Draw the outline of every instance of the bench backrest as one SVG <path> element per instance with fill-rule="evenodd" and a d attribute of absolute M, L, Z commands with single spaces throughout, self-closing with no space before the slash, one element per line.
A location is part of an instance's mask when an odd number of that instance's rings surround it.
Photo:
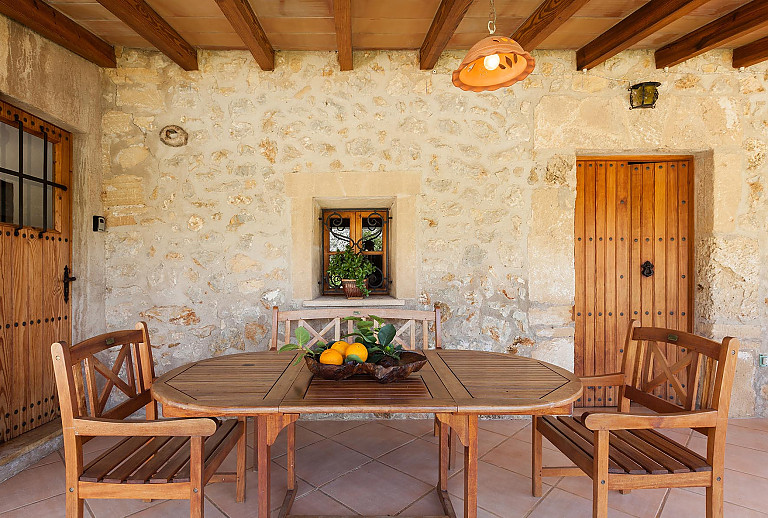
<path fill-rule="evenodd" d="M 417 348 L 427 349 L 431 346 L 441 349 L 441 309 L 436 305 L 433 311 L 426 311 L 384 308 L 333 308 L 286 311 L 280 311 L 277 307 L 273 307 L 272 331 L 270 345 L 270 350 L 275 350 L 282 345 L 292 341 L 295 330 L 301 326 L 308 330 L 312 338 L 308 345 L 311 346 L 321 340 L 325 342 L 342 339 L 344 335 L 353 332 L 354 321 L 344 321 L 344 317 L 359 317 L 367 320 L 370 314 L 379 317 L 396 326 L 397 332 L 394 342 L 406 349 L 413 350 Z M 282 326 L 282 333 L 278 330 Z"/>
<path fill-rule="evenodd" d="M 625 383 L 619 394 L 620 410 L 626 411 L 631 400 L 657 412 L 666 413 L 697 410 L 716 410 L 727 418 L 739 344 L 737 339 L 728 337 L 719 342 L 689 333 L 670 329 L 637 326 L 637 322 L 633 320 L 627 335 L 622 371 L 625 376 Z"/>
<path fill-rule="evenodd" d="M 72 419 L 80 417 L 97 417 L 123 419 L 145 406 L 148 419 L 155 419 L 157 415 L 156 405 L 151 398 L 150 390 L 154 377 L 154 366 L 146 322 L 139 322 L 134 330 L 123 330 L 104 334 L 85 340 L 71 347 L 62 342 L 52 344 L 51 351 L 61 408 L 62 423 L 65 430 L 72 427 Z M 115 361 L 110 368 L 94 355 L 111 349 L 116 351 Z M 110 409 L 106 407 L 112 393 L 116 388 L 127 398 Z"/>

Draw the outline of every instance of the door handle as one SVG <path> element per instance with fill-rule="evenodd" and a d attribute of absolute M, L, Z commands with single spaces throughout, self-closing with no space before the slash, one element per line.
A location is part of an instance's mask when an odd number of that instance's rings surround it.
<path fill-rule="evenodd" d="M 654 275 L 654 264 L 649 261 L 645 261 L 641 266 L 641 274 L 645 277 L 650 277 Z"/>
<path fill-rule="evenodd" d="M 68 265 L 65 265 L 64 269 L 63 282 L 63 292 L 64 302 L 68 304 L 69 296 L 69 283 L 78 279 L 74 276 L 70 276 L 70 271 Z"/>

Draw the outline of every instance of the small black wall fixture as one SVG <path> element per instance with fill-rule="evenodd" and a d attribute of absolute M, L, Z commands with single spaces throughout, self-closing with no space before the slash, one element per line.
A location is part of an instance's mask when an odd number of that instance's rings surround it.
<path fill-rule="evenodd" d="M 658 82 L 643 82 L 630 86 L 629 91 L 630 109 L 647 108 L 654 108 L 659 96 L 658 88 L 662 84 Z"/>

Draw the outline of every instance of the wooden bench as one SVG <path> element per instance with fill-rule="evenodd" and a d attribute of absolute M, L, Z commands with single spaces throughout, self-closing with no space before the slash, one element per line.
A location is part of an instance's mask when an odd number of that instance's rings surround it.
<path fill-rule="evenodd" d="M 340 340 L 344 335 L 353 332 L 354 321 L 343 321 L 347 317 L 360 317 L 366 319 L 370 315 L 375 315 L 396 326 L 397 331 L 393 342 L 409 350 L 436 348 L 442 348 L 441 327 L 442 329 L 441 312 L 439 306 L 435 305 L 433 311 L 427 311 L 384 308 L 356 308 L 350 307 L 304 310 L 280 311 L 278 307 L 273 307 L 272 328 L 270 346 L 270 350 L 277 350 L 280 346 L 291 342 L 296 328 L 303 327 L 310 333 L 311 339 L 307 346 L 312 346 L 319 341 L 327 342 Z M 288 463 L 294 465 L 295 423 L 291 423 L 287 428 L 288 454 Z M 439 434 L 440 422 L 435 418 L 435 434 Z M 254 433 L 254 453 L 257 449 L 256 444 L 257 437 Z M 451 449 L 451 433 L 448 437 L 448 448 Z"/>
<path fill-rule="evenodd" d="M 245 497 L 246 432 L 245 419 L 233 419 L 220 423 L 214 419 L 206 418 L 157 420 L 157 406 L 149 391 L 154 380 L 154 366 L 146 323 L 140 322 L 135 329 L 112 332 L 89 339 L 70 347 L 64 343 L 53 343 L 51 350 L 61 409 L 65 455 L 66 501 L 67 518 L 83 517 L 83 503 L 85 498 L 190 499 L 190 517 L 203 517 L 204 487 L 209 482 L 236 481 L 237 502 L 243 502 Z M 106 437 L 123 437 L 113 446 L 84 465 L 82 444 L 97 436 Z M 237 446 L 237 473 L 215 473 L 234 446 Z M 106 365 L 95 355 L 110 349 L 117 353 L 113 366 Z M 122 392 L 125 400 L 108 410 L 107 405 L 114 388 Z M 146 412 L 146 420 L 124 420 L 143 407 Z"/>
<path fill-rule="evenodd" d="M 616 489 L 625 492 L 639 488 L 706 487 L 706 518 L 722 517 L 725 439 L 730 399 L 739 345 L 735 338 L 726 338 L 720 343 L 681 331 L 639 326 L 633 321 L 627 334 L 621 373 L 581 378 L 585 387 L 618 386 L 618 413 L 586 412 L 580 417 L 533 417 L 532 471 L 534 496 L 542 496 L 542 476 L 588 475 L 593 480 L 593 518 L 608 517 L 607 490 Z M 707 436 L 707 455 L 703 456 L 659 432 L 658 428 L 673 429 L 692 429 Z M 577 467 L 542 467 L 542 436 L 546 438 L 574 463 Z M 634 402 L 656 413 L 630 413 L 630 404 Z M 665 399 L 658 394 L 665 385 L 670 389 Z"/>

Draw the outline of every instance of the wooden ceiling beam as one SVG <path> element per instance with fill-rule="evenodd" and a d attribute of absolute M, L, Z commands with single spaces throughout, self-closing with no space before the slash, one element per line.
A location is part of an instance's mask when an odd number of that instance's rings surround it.
<path fill-rule="evenodd" d="M 353 70 L 352 37 L 351 6 L 351 0 L 333 0 L 333 5 L 338 56 L 340 70 L 345 71 Z"/>
<path fill-rule="evenodd" d="M 109 44 L 73 21 L 62 13 L 53 8 L 41 0 L 0 0 L 0 13 L 12 19 L 87 60 L 105 68 L 116 68 L 116 58 L 114 48 Z"/>
<path fill-rule="evenodd" d="M 248 0 L 216 0 L 216 2 L 234 29 L 251 53 L 263 71 L 274 71 L 274 50 Z"/>
<path fill-rule="evenodd" d="M 733 40 L 749 33 L 768 27 L 768 0 L 754 0 L 657 50 L 655 51 L 656 67 L 661 68 L 673 66 L 705 52 L 724 45 Z"/>
<path fill-rule="evenodd" d="M 605 32 L 577 51 L 577 70 L 590 69 L 596 66 L 694 10 L 710 0 L 651 0 Z"/>
<path fill-rule="evenodd" d="M 734 49 L 733 54 L 733 67 L 736 68 L 747 67 L 763 61 L 768 60 L 768 37 L 764 37 L 748 44 Z"/>
<path fill-rule="evenodd" d="M 527 51 L 532 51 L 590 0 L 545 0 L 523 24 L 512 34 L 512 39 L 516 41 Z"/>
<path fill-rule="evenodd" d="M 187 42 L 158 14 L 143 0 L 96 0 L 103 6 L 132 29 L 185 70 L 189 71 L 198 69 L 196 49 Z"/>
<path fill-rule="evenodd" d="M 423 70 L 428 70 L 434 67 L 443 51 L 460 23 L 464 17 L 473 0 L 442 0 L 419 52 L 420 68 Z"/>

